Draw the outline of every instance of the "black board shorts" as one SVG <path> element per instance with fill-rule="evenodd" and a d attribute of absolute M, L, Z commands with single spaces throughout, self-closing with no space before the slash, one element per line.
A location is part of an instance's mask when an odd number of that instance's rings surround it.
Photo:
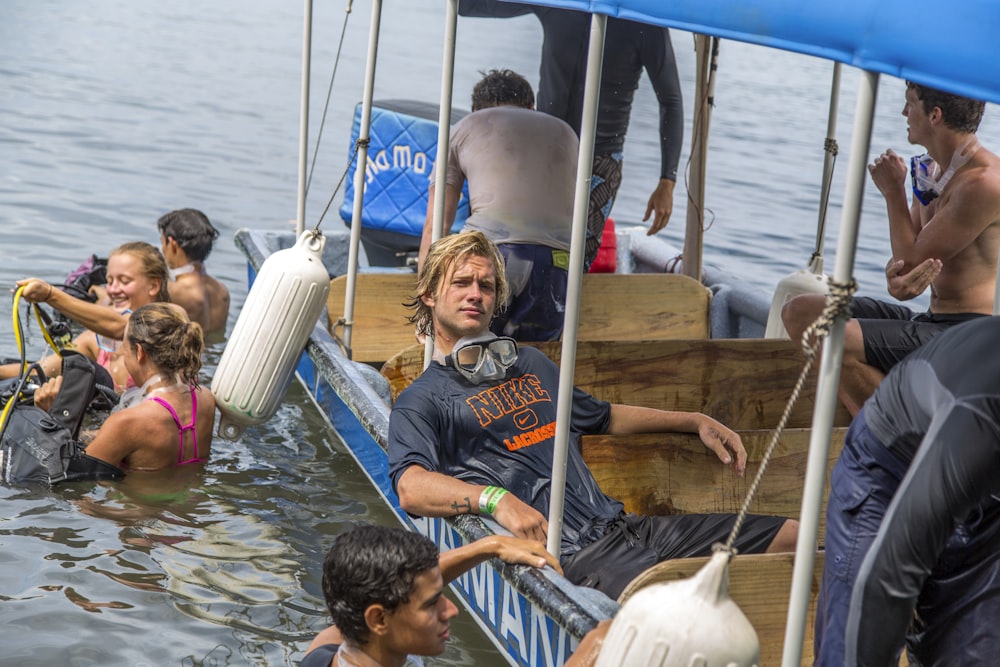
<path fill-rule="evenodd" d="M 569 557 L 562 559 L 564 574 L 571 583 L 596 588 L 615 600 L 633 579 L 647 569 L 660 562 L 676 558 L 711 556 L 713 544 L 727 541 L 736 519 L 736 514 L 697 514 L 658 516 L 645 516 L 623 513 L 611 523 L 603 536 Z M 738 553 L 764 553 L 787 519 L 783 517 L 748 515 L 734 544 Z"/>
<path fill-rule="evenodd" d="M 948 328 L 986 315 L 979 313 L 961 313 L 935 314 L 930 312 L 916 313 L 907 307 L 867 297 L 857 297 L 852 300 L 851 315 L 860 325 L 864 344 L 865 362 L 885 373 L 911 353 Z"/>

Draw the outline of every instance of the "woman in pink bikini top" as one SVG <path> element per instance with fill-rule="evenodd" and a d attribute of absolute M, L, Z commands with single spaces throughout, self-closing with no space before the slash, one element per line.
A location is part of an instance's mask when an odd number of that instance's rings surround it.
<path fill-rule="evenodd" d="M 203 346 L 202 328 L 189 320 L 183 309 L 171 304 L 154 303 L 143 306 L 132 313 L 126 327 L 123 348 L 124 360 L 130 374 L 137 384 L 138 401 L 129 401 L 130 405 L 111 414 L 86 449 L 86 453 L 130 471 L 154 471 L 177 465 L 205 462 L 209 456 L 216 410 L 215 400 L 210 391 L 198 384 Z"/>

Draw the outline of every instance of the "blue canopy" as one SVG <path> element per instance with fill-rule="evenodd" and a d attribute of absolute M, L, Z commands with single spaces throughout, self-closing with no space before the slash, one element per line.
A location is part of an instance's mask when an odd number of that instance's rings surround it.
<path fill-rule="evenodd" d="M 598 13 L 806 54 L 909 80 L 968 97 L 1000 103 L 1000 0 L 956 0 L 948 3 L 926 0 L 532 0 L 531 3 Z M 523 3 L 530 0 L 503 0 Z"/>

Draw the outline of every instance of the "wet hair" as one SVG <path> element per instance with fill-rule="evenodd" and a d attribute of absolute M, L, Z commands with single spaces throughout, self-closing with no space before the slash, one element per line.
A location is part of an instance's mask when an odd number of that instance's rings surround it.
<path fill-rule="evenodd" d="M 190 321 L 183 309 L 169 303 L 152 303 L 141 307 L 134 311 L 129 318 L 126 329 L 126 337 L 130 345 L 140 345 L 153 362 L 164 374 L 190 385 L 197 385 L 204 345 L 202 327 L 196 322 Z"/>
<path fill-rule="evenodd" d="M 110 252 L 110 256 L 122 254 L 128 254 L 132 256 L 139 262 L 140 270 L 149 280 L 160 280 L 160 288 L 154 301 L 170 303 L 168 288 L 169 270 L 161 251 L 149 243 L 138 241 L 125 243 L 115 248 Z"/>
<path fill-rule="evenodd" d="M 535 99 L 531 85 L 524 77 L 509 69 L 499 70 L 493 69 L 486 73 L 482 79 L 474 86 L 472 94 L 472 110 L 476 111 L 487 108 L 506 105 L 511 105 L 530 109 L 534 107 Z"/>
<path fill-rule="evenodd" d="M 173 238 L 190 259 L 197 261 L 204 261 L 212 250 L 214 241 L 218 238 L 219 232 L 210 222 L 206 215 L 199 210 L 187 208 L 173 211 L 162 216 L 157 222 L 158 231 L 166 238 Z"/>
<path fill-rule="evenodd" d="M 408 530 L 371 525 L 360 525 L 337 536 L 324 560 L 322 582 L 324 597 L 333 620 L 345 639 L 361 644 L 366 643 L 369 633 L 364 612 L 372 605 L 378 604 L 391 613 L 407 602 L 414 590 L 414 578 L 439 566 L 439 553 L 436 545 L 424 536 Z"/>
<path fill-rule="evenodd" d="M 417 332 L 425 335 L 434 336 L 431 308 L 423 302 L 423 297 L 435 297 L 440 291 L 444 279 L 460 264 L 471 256 L 483 257 L 492 261 L 496 275 L 494 316 L 506 306 L 509 290 L 503 258 L 495 244 L 478 231 L 468 231 L 443 237 L 431 245 L 418 276 L 415 296 L 403 304 L 414 311 L 408 320 L 416 326 Z"/>
<path fill-rule="evenodd" d="M 909 81 L 906 88 L 914 90 L 917 96 L 921 101 L 925 113 L 931 113 L 935 107 L 941 109 L 945 126 L 955 131 L 966 133 L 975 133 L 978 129 L 985 110 L 985 102 L 945 92 Z"/>

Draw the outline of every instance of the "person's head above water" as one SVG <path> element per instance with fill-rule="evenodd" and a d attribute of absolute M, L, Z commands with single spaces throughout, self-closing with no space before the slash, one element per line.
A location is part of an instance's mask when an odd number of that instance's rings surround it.
<path fill-rule="evenodd" d="M 337 536 L 325 559 L 322 583 L 325 599 L 334 622 L 346 641 L 368 654 L 382 665 L 398 664 L 407 655 L 437 655 L 443 652 L 449 633 L 450 620 L 458 613 L 455 605 L 445 597 L 437 547 L 424 536 L 402 529 L 362 524 Z"/>
<path fill-rule="evenodd" d="M 167 289 L 168 277 L 167 265 L 160 251 L 149 243 L 141 242 L 127 242 L 113 249 L 108 256 L 106 294 L 116 310 L 135 309 L 152 302 L 171 302 Z"/>
<path fill-rule="evenodd" d="M 125 338 L 126 346 L 126 363 L 133 377 L 145 377 L 135 366 L 139 363 L 138 348 L 142 349 L 143 353 L 164 378 L 190 385 L 197 385 L 204 343 L 202 329 L 198 323 L 190 321 L 183 309 L 168 303 L 153 303 L 141 307 L 132 313 L 126 326 Z"/>
<path fill-rule="evenodd" d="M 195 209 L 186 208 L 172 211 L 159 218 L 157 224 L 165 254 L 172 239 L 186 255 L 188 260 L 203 262 L 211 252 L 214 241 L 219 237 L 219 232 L 211 223 L 204 213 Z"/>

